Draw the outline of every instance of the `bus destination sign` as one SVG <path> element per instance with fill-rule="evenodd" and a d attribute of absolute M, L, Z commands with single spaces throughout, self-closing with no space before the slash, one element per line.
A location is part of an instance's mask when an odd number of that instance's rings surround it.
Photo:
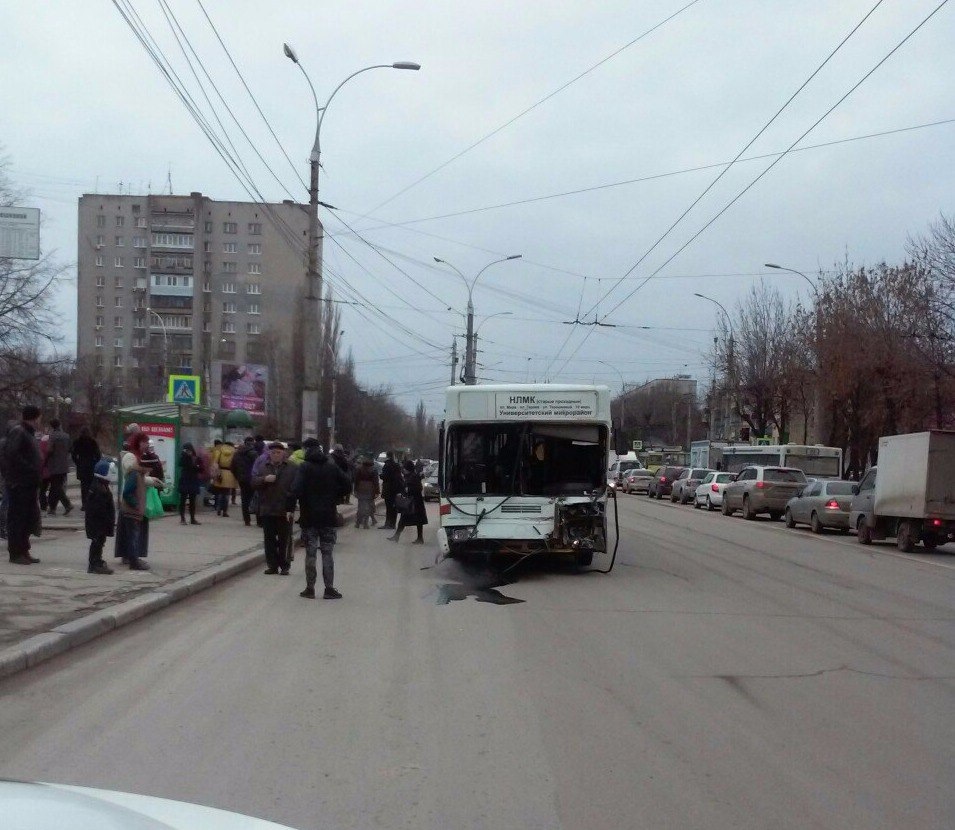
<path fill-rule="evenodd" d="M 590 392 L 576 392 L 570 391 L 538 392 L 500 392 L 496 394 L 496 415 L 497 419 L 522 420 L 538 418 L 577 419 L 591 419 L 597 417 L 596 393 Z"/>

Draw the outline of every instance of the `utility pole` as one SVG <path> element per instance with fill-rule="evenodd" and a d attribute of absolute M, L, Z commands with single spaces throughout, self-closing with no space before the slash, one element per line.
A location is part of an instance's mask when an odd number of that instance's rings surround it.
<path fill-rule="evenodd" d="M 337 372 L 337 368 L 332 372 L 331 383 L 331 401 L 329 423 L 329 448 L 333 449 L 335 445 L 336 415 Z"/>
<path fill-rule="evenodd" d="M 457 368 L 458 363 L 457 346 L 456 339 L 453 338 L 452 342 L 451 359 L 451 384 L 452 386 L 456 384 Z"/>
<path fill-rule="evenodd" d="M 469 293 L 467 309 L 467 327 L 466 336 L 465 359 L 464 380 L 465 384 L 472 385 L 476 384 L 475 369 L 476 350 L 474 344 L 473 317 L 473 302 Z"/>

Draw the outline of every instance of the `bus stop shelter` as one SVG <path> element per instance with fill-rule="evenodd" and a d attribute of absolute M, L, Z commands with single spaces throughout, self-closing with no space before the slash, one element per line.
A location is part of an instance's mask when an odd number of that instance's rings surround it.
<path fill-rule="evenodd" d="M 179 464 L 180 452 L 184 443 L 191 443 L 198 449 L 211 445 L 215 439 L 222 439 L 225 411 L 199 405 L 158 402 L 126 406 L 115 410 L 118 424 L 117 447 L 117 458 L 121 453 L 126 429 L 132 424 L 136 424 L 142 432 L 149 436 L 163 465 L 165 485 L 160 494 L 164 507 L 177 507 L 179 500 L 178 486 L 180 473 Z"/>

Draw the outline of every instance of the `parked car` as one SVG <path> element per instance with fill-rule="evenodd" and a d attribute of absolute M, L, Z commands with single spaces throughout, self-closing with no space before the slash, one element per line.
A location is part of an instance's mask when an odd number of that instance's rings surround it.
<path fill-rule="evenodd" d="M 825 527 L 835 528 L 846 532 L 849 528 L 849 512 L 854 486 L 852 482 L 837 480 L 815 480 L 804 486 L 800 493 L 793 497 L 786 506 L 785 515 L 786 526 L 792 528 L 799 524 L 808 524 L 814 533 L 821 533 Z"/>
<path fill-rule="evenodd" d="M 735 478 L 724 488 L 721 512 L 725 515 L 730 515 L 741 509 L 744 518 L 752 521 L 759 513 L 768 513 L 772 519 L 777 520 L 784 514 L 787 502 L 806 486 L 806 477 L 801 469 L 769 466 L 750 466 L 742 469 Z"/>
<path fill-rule="evenodd" d="M 694 507 L 698 508 L 705 507 L 709 510 L 713 510 L 722 505 L 723 501 L 723 492 L 725 488 L 735 477 L 732 473 L 714 471 L 705 476 L 696 489 L 694 496 Z"/>
<path fill-rule="evenodd" d="M 621 460 L 619 459 L 609 466 L 607 474 L 607 482 L 608 492 L 615 490 L 622 489 L 626 475 L 630 470 L 641 469 L 639 461 L 628 459 Z"/>
<path fill-rule="evenodd" d="M 693 499 L 697 488 L 705 477 L 709 474 L 716 471 L 705 468 L 688 468 L 683 470 L 673 485 L 670 496 L 671 502 L 679 501 L 680 504 L 687 504 Z"/>
<path fill-rule="evenodd" d="M 629 470 L 625 473 L 622 487 L 623 491 L 628 494 L 640 492 L 647 492 L 650 484 L 654 477 L 648 469 L 640 467 L 636 467 Z"/>
<path fill-rule="evenodd" d="M 661 499 L 671 493 L 674 481 L 680 476 L 684 469 L 683 467 L 675 466 L 660 467 L 652 481 L 650 482 L 647 493 L 650 498 L 654 498 Z"/>
<path fill-rule="evenodd" d="M 424 501 L 435 500 L 439 500 L 440 494 L 437 471 L 436 470 L 433 474 L 423 479 L 422 486 Z"/>

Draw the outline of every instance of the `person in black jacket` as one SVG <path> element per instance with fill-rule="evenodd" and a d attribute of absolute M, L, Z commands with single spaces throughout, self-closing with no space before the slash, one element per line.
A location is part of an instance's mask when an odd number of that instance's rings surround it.
<path fill-rule="evenodd" d="M 395 500 L 398 493 L 404 491 L 404 483 L 400 466 L 395 460 L 392 452 L 388 452 L 381 473 L 381 483 L 382 497 L 385 503 L 386 513 L 386 518 L 382 529 L 388 529 L 395 530 L 397 523 L 397 512 L 395 506 Z"/>
<path fill-rule="evenodd" d="M 196 519 L 196 504 L 200 489 L 200 481 L 202 469 L 202 463 L 195 450 L 193 444 L 186 442 L 183 446 L 180 456 L 178 492 L 180 499 L 179 505 L 180 523 L 186 525 L 185 512 L 188 504 L 191 525 L 201 525 Z"/>
<path fill-rule="evenodd" d="M 325 599 L 339 599 L 342 595 L 334 588 L 334 568 L 333 551 L 337 538 L 337 506 L 351 490 L 351 481 L 336 463 L 328 458 L 320 447 L 314 446 L 307 451 L 303 463 L 299 466 L 291 491 L 292 498 L 299 503 L 300 523 L 304 531 L 306 543 L 306 557 L 305 561 L 306 587 L 299 596 L 314 599 L 317 576 L 317 552 L 320 547 L 322 558 L 322 571 Z"/>
<path fill-rule="evenodd" d="M 11 429 L 4 444 L 3 457 L 3 475 L 9 500 L 7 526 L 7 537 L 10 562 L 16 564 L 32 564 L 41 561 L 30 554 L 30 533 L 40 525 L 38 495 L 42 477 L 42 461 L 36 438 L 36 431 L 40 422 L 40 411 L 36 406 L 28 405 L 22 409 L 22 421 Z"/>
<path fill-rule="evenodd" d="M 403 528 L 410 526 L 417 526 L 417 536 L 412 544 L 423 544 L 423 526 L 429 522 L 423 497 L 423 487 L 421 475 L 416 471 L 414 462 L 409 459 L 404 462 L 404 493 L 411 499 L 411 504 L 408 510 L 402 512 L 396 531 L 393 535 L 388 537 L 389 540 L 397 543 Z"/>
<path fill-rule="evenodd" d="M 93 481 L 94 469 L 102 454 L 99 446 L 88 427 L 84 426 L 81 430 L 79 435 L 72 445 L 71 456 L 75 465 L 77 478 L 80 483 L 81 503 L 81 510 L 86 510 L 87 493 Z"/>
<path fill-rule="evenodd" d="M 233 469 L 239 484 L 242 514 L 245 526 L 250 526 L 251 522 L 250 508 L 253 492 L 251 481 L 252 475 L 252 468 L 260 453 L 256 452 L 253 436 L 246 436 L 243 444 L 236 452 L 233 459 Z"/>
<path fill-rule="evenodd" d="M 113 573 L 113 569 L 108 567 L 102 557 L 102 552 L 107 538 L 114 536 L 116 519 L 114 500 L 110 484 L 117 479 L 116 464 L 102 458 L 94 467 L 94 476 L 87 495 L 85 514 L 85 527 L 87 538 L 91 540 L 89 552 L 88 573 L 108 575 Z"/>

